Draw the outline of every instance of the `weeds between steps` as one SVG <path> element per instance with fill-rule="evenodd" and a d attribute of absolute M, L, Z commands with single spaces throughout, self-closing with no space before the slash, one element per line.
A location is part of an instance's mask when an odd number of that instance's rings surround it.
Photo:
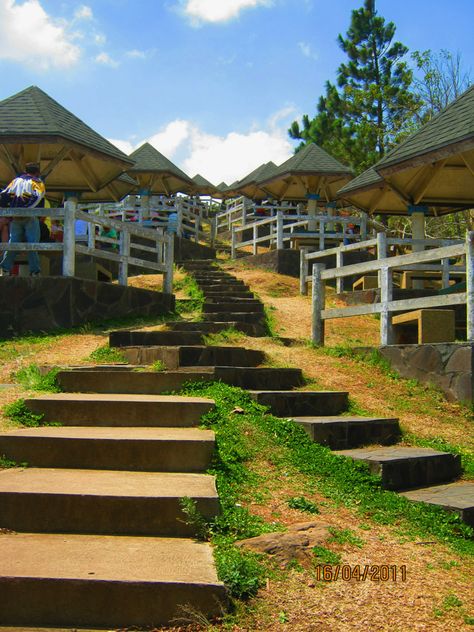
<path fill-rule="evenodd" d="M 409 501 L 396 493 L 382 489 L 379 478 L 371 475 L 366 465 L 332 453 L 329 449 L 312 442 L 301 427 L 290 420 L 275 417 L 267 413 L 266 407 L 256 404 L 244 390 L 219 383 L 194 383 L 185 385 L 181 394 L 213 398 L 216 407 L 202 418 L 204 426 L 216 432 L 216 453 L 210 473 L 215 474 L 223 513 L 211 523 L 198 525 L 204 537 L 212 541 L 216 548 L 216 562 L 220 578 L 229 585 L 233 595 L 242 597 L 254 594 L 268 569 L 258 557 L 248 555 L 232 546 L 235 541 L 280 528 L 278 524 L 270 524 L 253 515 L 242 505 L 262 495 L 276 473 L 270 471 L 267 478 L 252 471 L 250 465 L 252 459 L 262 457 L 284 471 L 291 471 L 308 477 L 318 490 L 328 498 L 357 512 L 363 520 L 385 525 L 392 525 L 396 533 L 411 538 L 436 538 L 461 554 L 474 554 L 474 530 L 462 522 L 458 514 L 450 513 L 439 507 Z M 333 530 L 334 541 L 344 541 L 359 546 L 361 541 L 351 541 L 352 534 Z M 259 580 L 251 583 L 250 570 Z"/>
<path fill-rule="evenodd" d="M 34 413 L 27 407 L 24 399 L 19 399 L 9 404 L 8 404 L 3 407 L 3 414 L 13 422 L 18 425 L 29 427 L 36 427 L 47 424 L 43 424 L 44 415 Z"/>
<path fill-rule="evenodd" d="M 204 301 L 205 300 L 203 292 L 199 288 L 197 283 L 191 275 L 185 273 L 185 276 L 181 279 L 175 281 L 173 289 L 176 292 L 182 290 L 188 299 L 184 301 L 176 300 L 176 312 L 180 315 L 184 313 L 195 312 L 202 312 Z"/>
<path fill-rule="evenodd" d="M 44 391 L 56 393 L 62 391 L 57 381 L 57 375 L 60 369 L 56 367 L 46 372 L 42 372 L 36 364 L 31 364 L 12 374 L 13 379 L 20 384 L 27 390 Z"/>
<path fill-rule="evenodd" d="M 117 363 L 124 364 L 128 364 L 128 361 L 124 354 L 119 349 L 114 347 L 110 347 L 107 342 L 106 344 L 99 347 L 89 355 L 87 359 L 94 362 L 101 364 Z"/>

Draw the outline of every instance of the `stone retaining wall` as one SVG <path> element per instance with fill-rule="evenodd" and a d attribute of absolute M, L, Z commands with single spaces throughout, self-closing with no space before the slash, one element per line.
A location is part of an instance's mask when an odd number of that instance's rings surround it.
<path fill-rule="evenodd" d="M 86 323 L 135 316 L 157 316 L 173 311 L 175 302 L 174 295 L 112 284 L 75 278 L 55 277 L 32 278 L 28 277 L 2 277 L 0 281 L 0 337 L 7 337 L 31 331 L 36 332 L 75 327 Z"/>
<path fill-rule="evenodd" d="M 423 383 L 432 384 L 442 390 L 449 401 L 472 403 L 474 399 L 473 371 L 474 365 L 474 345 L 469 343 L 439 343 L 437 344 L 409 345 L 393 345 L 380 347 L 380 352 L 390 363 L 393 368 L 403 377 L 417 380 Z"/>

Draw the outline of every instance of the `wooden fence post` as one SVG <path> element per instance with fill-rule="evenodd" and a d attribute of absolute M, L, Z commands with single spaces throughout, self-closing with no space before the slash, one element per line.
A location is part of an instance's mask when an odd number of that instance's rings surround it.
<path fill-rule="evenodd" d="M 283 213 L 280 209 L 277 212 L 277 227 L 276 246 L 277 250 L 283 249 L 284 245 L 283 244 Z"/>
<path fill-rule="evenodd" d="M 234 226 L 233 226 L 231 230 L 231 259 L 235 259 L 236 257 L 236 230 Z"/>
<path fill-rule="evenodd" d="M 384 259 L 387 257 L 387 237 L 385 232 L 378 232 L 377 235 L 377 260 Z M 378 277 L 378 284 L 381 288 L 381 273 L 379 270 Z"/>
<path fill-rule="evenodd" d="M 183 210 L 181 200 L 181 198 L 177 198 L 176 202 L 177 222 L 177 235 L 178 237 L 182 237 L 183 233 Z"/>
<path fill-rule="evenodd" d="M 380 314 L 380 331 L 381 345 L 389 345 L 393 343 L 393 333 L 392 318 L 391 314 L 388 310 L 388 302 L 392 301 L 393 299 L 392 269 L 387 266 L 383 266 L 380 271 L 381 289 L 381 302 L 382 310 Z"/>
<path fill-rule="evenodd" d="M 210 217 L 210 247 L 214 247 L 217 236 L 217 219 L 216 217 L 212 217 L 211 219 Z"/>
<path fill-rule="evenodd" d="M 128 284 L 128 259 L 130 255 L 130 234 L 125 226 L 121 231 L 120 235 L 119 254 L 127 258 L 119 263 L 118 281 L 120 285 L 127 286 Z"/>
<path fill-rule="evenodd" d="M 321 316 L 321 313 L 325 306 L 325 286 L 323 281 L 321 278 L 321 274 L 325 267 L 325 264 L 313 264 L 312 275 L 312 326 L 311 339 L 314 344 L 320 345 L 324 345 L 324 321 Z"/>
<path fill-rule="evenodd" d="M 257 224 L 254 224 L 253 227 L 253 255 L 257 255 L 258 253 L 258 246 L 257 242 L 258 234 L 258 228 Z"/>
<path fill-rule="evenodd" d="M 63 276 L 70 277 L 74 277 L 75 273 L 75 214 L 77 206 L 77 197 L 71 197 L 64 202 L 64 226 L 63 249 L 63 267 L 62 265 Z"/>
<path fill-rule="evenodd" d="M 309 263 L 306 257 L 309 251 L 309 248 L 301 248 L 300 251 L 300 294 L 306 296 L 308 293 L 308 286 L 307 277 L 309 273 Z"/>
<path fill-rule="evenodd" d="M 173 276 L 174 254 L 174 233 L 166 233 L 165 240 L 165 269 L 163 283 L 163 292 L 166 293 L 171 294 L 173 289 Z"/>
<path fill-rule="evenodd" d="M 474 231 L 467 232 L 466 241 L 466 299 L 467 321 L 467 340 L 474 343 Z"/>
<path fill-rule="evenodd" d="M 342 251 L 338 250 L 336 254 L 336 268 L 342 268 L 343 266 L 343 255 Z M 336 293 L 338 294 L 342 293 L 343 289 L 343 277 L 337 277 L 336 280 Z"/>
<path fill-rule="evenodd" d="M 360 239 L 363 241 L 367 239 L 367 222 L 368 218 L 367 213 L 363 212 L 361 212 L 360 233 Z"/>

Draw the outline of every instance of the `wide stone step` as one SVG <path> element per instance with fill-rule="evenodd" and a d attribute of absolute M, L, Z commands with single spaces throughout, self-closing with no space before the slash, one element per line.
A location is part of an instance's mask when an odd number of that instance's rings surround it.
<path fill-rule="evenodd" d="M 293 417 L 294 421 L 303 427 L 313 441 L 337 450 L 348 449 L 370 444 L 390 445 L 400 440 L 401 432 L 397 418 L 376 418 L 341 416 L 326 416 L 324 417 Z"/>
<path fill-rule="evenodd" d="M 73 469 L 29 468 L 10 468 L 0 471 L 0 528 L 24 532 L 113 534 L 120 535 L 158 535 L 180 537 L 190 537 L 195 535 L 193 526 L 187 524 L 179 502 L 184 496 L 193 499 L 199 512 L 210 519 L 219 513 L 219 504 L 214 477 L 206 474 Z"/>
<path fill-rule="evenodd" d="M 178 332 L 166 330 L 162 331 L 114 331 L 109 334 L 109 343 L 111 347 L 116 347 L 144 345 L 202 345 L 203 341 L 202 336 L 196 332 Z"/>
<path fill-rule="evenodd" d="M 18 631 L 31 627 L 105 628 L 154 627 L 158 625 L 171 625 L 173 619 L 182 616 L 182 606 L 186 605 L 208 617 L 221 614 L 227 600 L 225 587 L 217 578 L 210 545 L 187 539 L 170 538 L 51 534 L 5 534 L 1 536 L 0 561 L 1 620 L 3 625 L 19 626 Z"/>
<path fill-rule="evenodd" d="M 29 467 L 58 468 L 103 469 L 138 471 L 181 472 L 192 473 L 204 472 L 209 466 L 214 449 L 215 437 L 212 431 L 194 428 L 139 428 L 120 427 L 116 428 L 98 427 L 48 427 L 18 429 L 0 435 L 0 454 L 17 463 L 27 463 Z"/>
<path fill-rule="evenodd" d="M 203 290 L 203 293 L 206 300 L 210 300 L 221 299 L 225 300 L 254 299 L 255 297 L 254 293 L 247 291 L 230 290 L 222 291 L 213 291 Z"/>
<path fill-rule="evenodd" d="M 429 448 L 425 448 L 398 446 L 390 447 L 372 447 L 338 451 L 337 453 L 368 464 L 371 471 L 375 474 L 380 475 L 383 488 L 393 490 L 401 490 L 452 481 L 461 474 L 461 463 L 460 456 L 433 450 Z"/>
<path fill-rule="evenodd" d="M 474 527 L 474 482 L 462 481 L 458 482 L 421 488 L 406 492 L 401 494 L 410 500 L 439 506 L 449 511 L 457 513 L 464 522 Z"/>
<path fill-rule="evenodd" d="M 268 335 L 268 331 L 264 325 L 257 323 L 251 323 L 232 321 L 218 321 L 220 322 L 205 320 L 207 321 L 176 321 L 165 324 L 170 330 L 177 331 L 196 331 L 204 334 L 213 333 L 218 333 L 226 330 L 230 328 L 234 329 L 252 337 L 259 337 Z"/>
<path fill-rule="evenodd" d="M 234 285 L 236 284 L 218 284 L 214 283 L 209 285 L 198 285 L 200 290 L 206 295 L 206 292 L 211 291 L 225 292 L 229 291 L 234 292 L 238 292 L 242 291 L 249 292 L 250 290 L 249 286 L 244 284 Z"/>
<path fill-rule="evenodd" d="M 317 415 L 319 416 L 338 415 L 345 411 L 348 405 L 348 392 L 326 391 L 286 391 L 288 390 L 274 391 L 253 390 L 249 393 L 258 403 L 269 407 L 272 414 L 276 416 L 285 417 Z"/>
<path fill-rule="evenodd" d="M 207 302 L 203 304 L 203 310 L 204 314 L 207 314 L 237 311 L 241 313 L 244 312 L 264 313 L 264 306 L 260 301 L 254 300 L 237 300 L 239 301 L 217 302 Z"/>
<path fill-rule="evenodd" d="M 256 368 L 223 366 L 217 366 L 215 369 L 215 378 L 225 383 L 245 389 L 266 389 L 271 390 L 288 389 L 298 387 L 304 383 L 304 379 L 301 370 L 296 368 L 270 368 L 260 367 Z"/>
<path fill-rule="evenodd" d="M 230 279 L 226 280 L 209 279 L 207 280 L 197 280 L 197 284 L 202 290 L 209 289 L 242 289 L 249 290 L 249 287 L 242 281 L 234 280 Z"/>
<path fill-rule="evenodd" d="M 214 407 L 214 401 L 203 398 L 157 395 L 100 394 L 59 393 L 40 396 L 25 400 L 26 406 L 34 413 L 43 415 L 43 421 L 49 423 L 59 423 L 66 426 L 142 426 L 162 427 L 167 426 L 184 427 L 195 426 L 200 423 L 200 418 Z M 121 375 L 121 372 L 113 372 L 109 377 Z"/>
<path fill-rule="evenodd" d="M 169 371 L 153 371 L 143 365 L 138 372 L 128 366 L 127 371 L 113 372 L 96 367 L 95 371 L 76 369 L 69 371 L 62 371 L 58 373 L 58 381 L 63 390 L 79 393 L 126 394 L 143 394 L 158 395 L 162 393 L 167 393 L 181 389 L 186 382 L 211 381 L 215 379 L 214 366 L 204 366 L 197 369 L 188 370 L 188 368 Z"/>
<path fill-rule="evenodd" d="M 179 346 L 175 347 L 157 346 L 151 346 L 145 347 L 139 346 L 137 347 L 124 347 L 120 350 L 131 364 L 148 365 L 160 360 L 168 369 L 176 369 L 180 367 L 217 366 L 226 366 L 255 367 L 265 361 L 265 353 L 261 351 L 229 346 Z M 188 377 L 188 381 L 194 378 Z"/>
<path fill-rule="evenodd" d="M 236 311 L 228 312 L 230 311 L 223 311 L 209 312 L 205 314 L 207 320 L 218 322 L 224 322 L 237 321 L 251 323 L 260 323 L 264 321 L 265 317 L 264 313 L 259 311 L 241 312 L 239 311 L 239 306 L 236 306 Z"/>

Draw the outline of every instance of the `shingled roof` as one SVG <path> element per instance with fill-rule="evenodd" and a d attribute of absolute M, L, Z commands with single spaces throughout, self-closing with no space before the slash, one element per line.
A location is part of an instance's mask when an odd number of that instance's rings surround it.
<path fill-rule="evenodd" d="M 125 166 L 134 163 L 129 157 L 73 114 L 36 86 L 32 86 L 0 102 L 0 143 L 49 142 L 53 139 L 64 139 L 82 146 L 95 153 L 104 154 L 108 157 L 122 162 Z"/>
<path fill-rule="evenodd" d="M 378 174 L 372 166 L 358 176 L 349 182 L 337 192 L 337 197 L 344 197 L 344 194 L 350 193 L 358 190 L 372 188 L 376 187 L 384 183 L 383 177 Z"/>
<path fill-rule="evenodd" d="M 425 157 L 427 161 L 442 158 L 458 151 L 461 144 L 474 146 L 474 85 L 473 85 L 431 120 L 392 150 L 381 160 L 375 166 L 376 170 L 383 174 L 386 170 L 393 170 L 397 167 L 402 168 L 409 162 L 419 158 L 421 163 L 421 157 Z"/>
<path fill-rule="evenodd" d="M 338 161 L 315 143 L 310 143 L 286 161 L 275 170 L 267 180 L 273 179 L 288 174 L 302 175 L 309 174 L 330 176 L 331 175 L 344 175 L 351 176 L 353 171 Z"/>
<path fill-rule="evenodd" d="M 196 185 L 197 187 L 199 192 L 204 192 L 204 191 L 208 192 L 215 191 L 217 187 L 205 178 L 199 174 L 196 174 L 192 179 Z"/>
<path fill-rule="evenodd" d="M 141 173 L 167 173 L 179 178 L 188 183 L 193 184 L 192 179 L 149 143 L 146 142 L 133 152 L 129 156 L 135 163 L 133 167 L 126 169 L 128 173 L 136 174 Z"/>

